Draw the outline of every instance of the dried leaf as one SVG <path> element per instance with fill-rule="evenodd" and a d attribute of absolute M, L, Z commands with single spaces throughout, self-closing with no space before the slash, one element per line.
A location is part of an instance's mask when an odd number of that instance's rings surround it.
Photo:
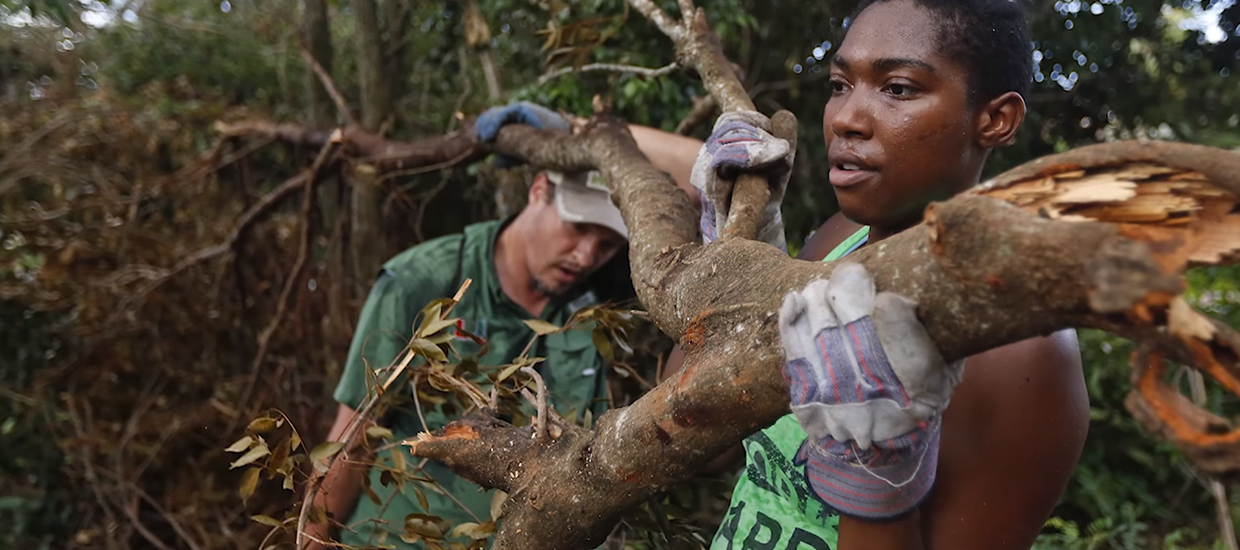
<path fill-rule="evenodd" d="M 488 538 L 495 533 L 495 524 L 492 522 L 481 524 L 469 522 L 459 524 L 451 530 L 450 535 L 456 537 L 462 536 L 467 537 L 473 540 L 480 540 Z"/>
<path fill-rule="evenodd" d="M 406 516 L 404 522 L 404 530 L 406 535 L 415 535 L 429 539 L 442 539 L 444 535 L 446 526 L 444 520 L 437 516 L 415 513 Z"/>
<path fill-rule="evenodd" d="M 243 475 L 238 491 L 240 497 L 245 503 L 252 496 L 256 489 L 259 478 L 261 472 L 261 468 L 249 468 Z"/>
<path fill-rule="evenodd" d="M 298 432 L 294 429 L 290 437 L 291 445 L 290 447 L 292 451 L 296 451 L 297 449 L 301 447 L 302 441 Z"/>
<path fill-rule="evenodd" d="M 366 431 L 367 436 L 378 439 L 389 439 L 393 437 L 393 432 L 389 429 L 378 425 L 374 425 L 367 428 Z"/>
<path fill-rule="evenodd" d="M 235 453 L 244 451 L 249 449 L 254 439 L 253 437 L 247 435 L 241 438 L 225 449 L 225 451 Z"/>
<path fill-rule="evenodd" d="M 361 475 L 363 489 L 369 499 L 376 505 L 382 505 L 382 500 L 372 487 L 370 477 L 369 475 Z"/>
<path fill-rule="evenodd" d="M 329 441 L 317 445 L 310 453 L 310 457 L 311 461 L 316 463 L 335 455 L 342 447 L 343 449 L 344 442 Z"/>
<path fill-rule="evenodd" d="M 270 452 L 268 446 L 260 441 L 259 443 L 254 446 L 246 453 L 240 457 L 230 465 L 230 470 L 252 463 L 260 458 L 267 456 Z"/>
<path fill-rule="evenodd" d="M 522 321 L 533 330 L 536 334 L 541 335 L 552 334 L 560 331 L 561 327 L 540 319 L 526 319 Z"/>
<path fill-rule="evenodd" d="M 264 515 L 255 515 L 251 516 L 251 520 L 264 525 L 277 528 L 284 528 L 284 523 L 272 517 Z"/>
<path fill-rule="evenodd" d="M 283 467 L 285 463 L 289 458 L 291 443 L 291 439 L 285 439 L 275 448 L 267 462 L 268 468 L 274 472 L 278 472 L 279 468 Z"/>
<path fill-rule="evenodd" d="M 247 431 L 254 433 L 265 433 L 271 431 L 277 427 L 276 419 L 269 417 L 261 417 L 253 420 L 247 427 Z"/>

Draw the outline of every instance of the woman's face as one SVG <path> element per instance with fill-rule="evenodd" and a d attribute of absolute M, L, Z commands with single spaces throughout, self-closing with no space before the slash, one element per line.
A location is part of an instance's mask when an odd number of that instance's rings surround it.
<path fill-rule="evenodd" d="M 872 5 L 855 18 L 830 67 L 831 96 L 824 109 L 824 130 L 831 169 L 829 178 L 844 214 L 854 221 L 894 232 L 919 222 L 925 206 L 931 201 L 945 199 L 977 183 L 986 152 L 978 143 L 978 110 L 969 105 L 969 77 L 964 68 L 941 53 L 936 36 L 939 31 L 933 14 L 907 0 L 893 0 Z"/>

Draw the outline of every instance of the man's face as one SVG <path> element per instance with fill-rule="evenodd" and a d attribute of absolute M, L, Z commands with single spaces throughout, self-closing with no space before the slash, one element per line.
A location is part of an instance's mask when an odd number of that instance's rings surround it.
<path fill-rule="evenodd" d="M 623 237 L 611 229 L 595 224 L 566 222 L 560 216 L 550 192 L 553 185 L 540 177 L 534 184 L 536 188 L 531 191 L 528 208 L 531 221 L 526 228 L 524 236 L 527 240 L 526 253 L 527 266 L 532 276 L 531 282 L 538 291 L 549 297 L 562 296 L 615 256 L 628 243 Z"/>
<path fill-rule="evenodd" d="M 942 54 L 936 40 L 937 26 L 931 13 L 907 0 L 896 0 L 872 5 L 855 19 L 831 66 L 832 95 L 824 109 L 824 130 L 830 164 L 830 180 L 844 214 L 858 223 L 899 229 L 916 223 L 928 202 L 947 198 L 974 184 L 985 156 L 977 145 L 976 112 L 968 103 L 968 79 L 965 69 Z"/>

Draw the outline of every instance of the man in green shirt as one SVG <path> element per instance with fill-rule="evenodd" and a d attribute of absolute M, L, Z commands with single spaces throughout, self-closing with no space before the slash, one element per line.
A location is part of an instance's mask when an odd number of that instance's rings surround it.
<path fill-rule="evenodd" d="M 462 319 L 464 329 L 487 340 L 487 354 L 478 358 L 481 365 L 504 365 L 520 354 L 535 333 L 522 321 L 537 318 L 561 326 L 579 309 L 605 301 L 633 297 L 632 283 L 614 284 L 628 269 L 608 262 L 625 262 L 626 228 L 605 187 L 591 175 L 544 172 L 537 175 L 529 191 L 527 206 L 512 219 L 471 224 L 463 233 L 441 237 L 411 248 L 384 263 L 361 314 L 344 372 L 333 397 L 340 405 L 328 440 L 340 440 L 367 396 L 367 370 L 386 367 L 402 354 L 419 311 L 432 300 L 452 296 L 467 277 L 473 283 L 451 314 Z M 382 484 L 384 469 L 412 462 L 404 447 L 394 446 L 375 457 L 361 448 L 349 449 L 324 476 L 314 502 L 331 514 L 333 528 L 322 524 L 306 525 L 308 535 L 325 542 L 334 530 L 338 542 L 353 547 L 383 546 L 415 549 L 401 540 L 408 514 L 435 515 L 454 524 L 489 521 L 491 494 L 460 478 L 438 463 L 427 463 L 416 476 L 433 478 L 438 488 L 419 485 L 428 505 L 424 509 L 412 488 Z M 589 331 L 569 331 L 540 338 L 530 355 L 546 358 L 538 367 L 548 389 L 550 401 L 562 412 L 599 415 L 605 408 L 606 365 L 596 351 Z M 491 140 L 502 124 L 517 122 L 539 127 L 566 129 L 559 116 L 531 104 L 517 104 L 490 110 L 477 123 L 480 139 Z M 693 156 L 701 143 L 686 137 L 674 147 L 647 152 L 654 164 L 668 170 L 686 190 Z M 423 429 L 417 410 L 409 403 L 393 409 L 379 422 L 393 433 L 387 444 L 414 436 Z M 451 419 L 423 404 L 423 417 L 432 431 Z M 464 338 L 456 343 L 464 356 L 481 350 Z M 379 500 L 362 493 L 363 475 Z M 652 130 L 634 126 L 633 133 L 639 136 Z"/>

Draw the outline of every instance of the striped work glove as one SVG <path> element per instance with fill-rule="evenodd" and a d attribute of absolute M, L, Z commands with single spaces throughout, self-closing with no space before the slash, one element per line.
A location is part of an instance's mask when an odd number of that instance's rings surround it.
<path fill-rule="evenodd" d="M 755 111 L 724 112 L 717 120 L 713 132 L 701 149 L 691 173 L 691 183 L 699 192 L 702 202 L 700 226 L 704 243 L 714 242 L 727 217 L 735 178 L 742 173 L 758 173 L 767 177 L 771 184 L 771 197 L 765 208 L 759 228 L 758 240 L 786 250 L 786 246 L 780 207 L 789 180 L 795 153 L 787 140 L 773 136 L 770 132 L 771 124 L 767 117 Z"/>
<path fill-rule="evenodd" d="M 785 357 L 784 374 L 789 381 L 791 409 L 808 435 L 794 462 L 803 468 L 809 484 L 824 503 L 845 515 L 877 520 L 897 517 L 915 508 L 928 495 L 935 478 L 942 413 L 962 375 L 963 361 L 947 364 L 916 316 L 916 303 L 890 292 L 876 293 L 873 278 L 863 265 L 839 264 L 828 280 L 819 280 L 786 295 L 780 314 L 780 332 Z"/>

